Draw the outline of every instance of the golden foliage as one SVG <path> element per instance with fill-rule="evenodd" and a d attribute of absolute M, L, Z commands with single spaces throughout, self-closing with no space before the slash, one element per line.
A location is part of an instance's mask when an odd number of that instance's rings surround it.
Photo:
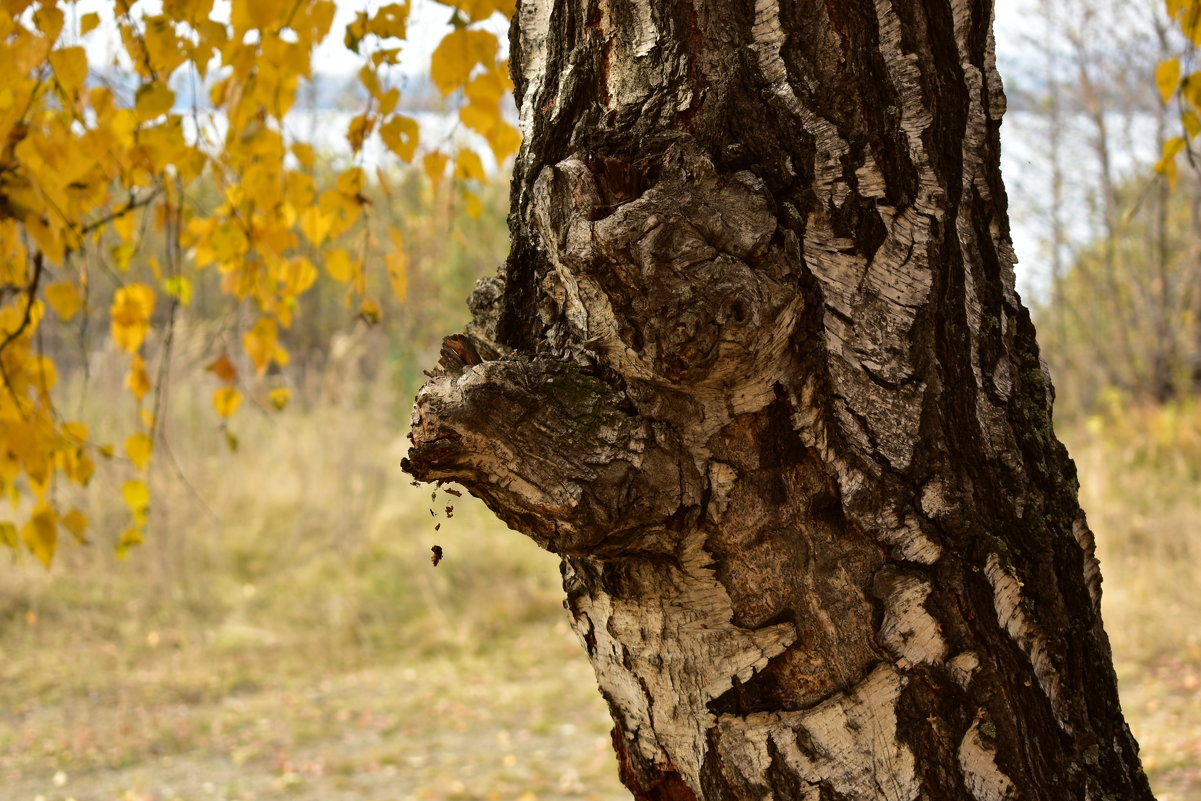
<path fill-rule="evenodd" d="M 1184 72 L 1185 68 L 1193 63 L 1191 52 L 1187 57 L 1177 57 L 1165 60 L 1157 66 L 1154 76 L 1155 85 L 1164 104 L 1168 104 L 1175 100 L 1179 100 L 1179 118 L 1184 136 L 1170 137 L 1162 143 L 1161 157 L 1154 168 L 1165 176 L 1174 189 L 1178 176 L 1177 159 L 1180 153 L 1186 151 L 1190 142 L 1201 132 L 1201 71 Z M 1165 0 L 1167 13 L 1187 39 L 1189 47 L 1194 49 L 1201 44 L 1201 0 Z"/>
<path fill-rule="evenodd" d="M 124 456 L 137 475 L 124 485 L 131 520 L 117 547 L 121 553 L 142 541 L 151 500 L 145 474 L 152 460 L 164 330 L 192 300 L 194 272 L 213 268 L 230 303 L 247 306 L 238 339 L 259 381 L 291 360 L 280 333 L 293 326 L 299 299 L 324 273 L 347 288 L 347 306 L 371 321 L 383 312 L 371 292 L 377 284 L 403 302 L 408 292 L 407 258 L 399 229 L 373 233 L 365 221 L 364 170 L 346 167 L 325 190 L 318 187 L 315 150 L 284 127 L 303 81 L 313 76 L 313 51 L 332 34 L 335 11 L 333 0 L 233 0 L 227 22 L 213 16 L 214 0 L 165 0 L 160 5 L 123 0 L 100 12 L 76 14 L 69 0 L 0 0 L 0 244 L 0 492 L 16 501 L 20 521 L 0 521 L 0 544 L 27 550 L 48 565 L 54 556 L 60 527 L 85 542 L 88 519 L 75 509 L 62 513 L 50 491 L 57 477 L 85 485 L 94 471 L 93 455 L 112 456 L 112 444 L 93 442 L 85 425 L 63 419 L 53 401 L 58 369 L 37 344 L 42 324 L 65 325 L 108 307 L 108 335 L 127 361 L 126 383 L 137 422 L 126 434 Z M 489 178 L 477 153 L 422 149 L 418 122 L 398 111 L 400 91 L 389 78 L 407 34 L 408 1 L 359 12 L 341 35 L 344 45 L 363 60 L 358 77 L 368 99 L 345 133 L 356 155 L 372 136 L 404 163 L 419 161 L 436 190 L 452 160 L 469 208 L 479 204 L 470 187 Z M 459 93 L 461 123 L 482 136 L 499 164 L 519 145 L 516 130 L 502 117 L 502 98 L 511 88 L 495 35 L 475 25 L 497 13 L 512 15 L 512 0 L 446 2 L 453 10 L 453 29 L 432 55 L 431 75 L 444 96 Z M 89 64 L 89 38 L 105 30 L 117 33 L 136 86 L 112 85 Z M 206 367 L 219 380 L 212 406 L 223 428 L 244 397 L 233 360 L 222 351 Z M 213 110 L 185 109 L 176 88 L 202 87 Z M 352 230 L 363 233 L 358 247 L 321 250 Z M 278 385 L 263 396 L 279 410 L 287 404 L 290 393 Z M 216 202 L 196 202 L 200 183 L 219 192 Z M 149 264 L 149 274 L 132 277 L 135 256 Z M 383 264 L 377 277 L 366 266 Z"/>

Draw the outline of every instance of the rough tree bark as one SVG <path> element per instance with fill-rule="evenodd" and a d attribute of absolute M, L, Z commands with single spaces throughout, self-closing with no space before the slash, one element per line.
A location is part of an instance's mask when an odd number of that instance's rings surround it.
<path fill-rule="evenodd" d="M 1016 295 L 997 137 L 1005 99 L 994 63 L 990 0 L 527 0 L 519 3 L 510 41 L 524 140 L 513 183 L 511 255 L 498 278 L 482 281 L 469 302 L 475 317 L 465 333 L 446 338 L 439 369 L 417 398 L 407 470 L 425 481 L 459 481 L 510 525 L 561 556 L 567 604 L 612 714 L 621 777 L 637 799 L 968 799 L 1150 799 L 1133 738 L 1120 712 L 1108 642 L 1099 617 L 1100 577 L 1071 462 L 1051 429 L 1052 392 L 1027 314 Z"/>

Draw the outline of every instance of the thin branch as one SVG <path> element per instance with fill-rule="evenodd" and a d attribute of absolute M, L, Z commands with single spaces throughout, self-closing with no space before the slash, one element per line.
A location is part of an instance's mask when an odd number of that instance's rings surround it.
<path fill-rule="evenodd" d="M 161 192 L 161 187 L 156 186 L 150 194 L 142 198 L 137 198 L 132 195 L 125 205 L 100 218 L 82 226 L 79 234 L 83 236 L 100 227 L 154 201 Z"/>
<path fill-rule="evenodd" d="M 34 256 L 34 270 L 30 281 L 25 290 L 27 301 L 21 322 L 16 329 L 8 334 L 0 345 L 0 354 L 4 351 L 10 343 L 26 331 L 32 320 L 32 308 L 36 301 L 37 292 L 41 278 L 44 272 L 43 256 L 39 250 Z"/>
<path fill-rule="evenodd" d="M 188 479 L 174 454 L 169 441 L 164 433 L 160 433 L 158 441 L 162 452 L 171 466 L 177 478 L 197 501 L 213 522 L 220 523 L 221 519 L 204 497 Z"/>

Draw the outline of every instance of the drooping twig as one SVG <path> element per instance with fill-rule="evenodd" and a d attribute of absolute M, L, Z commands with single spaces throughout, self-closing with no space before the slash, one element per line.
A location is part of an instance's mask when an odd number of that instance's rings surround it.
<path fill-rule="evenodd" d="M 149 204 L 161 193 L 161 187 L 156 187 L 149 195 L 139 198 L 132 195 L 125 205 L 104 216 L 84 225 L 80 229 L 81 236 L 85 235 L 96 229 L 101 227 L 112 221 L 120 218 L 136 209 Z"/>
<path fill-rule="evenodd" d="M 0 353 L 4 352 L 8 345 L 26 331 L 32 321 L 32 308 L 36 300 L 37 292 L 41 278 L 44 272 L 44 263 L 42 254 L 38 251 L 33 257 L 34 267 L 33 274 L 30 281 L 25 290 L 26 298 L 26 303 L 21 322 L 16 329 L 8 333 L 0 344 Z"/>

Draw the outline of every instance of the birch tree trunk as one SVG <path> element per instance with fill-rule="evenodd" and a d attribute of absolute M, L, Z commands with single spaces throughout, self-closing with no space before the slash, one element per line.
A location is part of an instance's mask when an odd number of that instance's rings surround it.
<path fill-rule="evenodd" d="M 989 0 L 523 0 L 512 28 L 512 62 L 525 141 L 514 175 L 510 256 L 499 277 L 481 282 L 469 302 L 475 318 L 465 333 L 446 338 L 440 366 L 417 398 L 407 470 L 425 481 L 459 481 L 514 528 L 561 556 L 567 605 L 611 712 L 621 777 L 637 799 L 887 800 L 934 799 L 1150 799 L 1134 740 L 1120 712 L 1110 652 L 1099 614 L 1100 577 L 1071 462 L 1051 429 L 1052 392 L 1026 311 L 1016 296 L 997 135 L 1005 102 L 995 65 Z"/>

